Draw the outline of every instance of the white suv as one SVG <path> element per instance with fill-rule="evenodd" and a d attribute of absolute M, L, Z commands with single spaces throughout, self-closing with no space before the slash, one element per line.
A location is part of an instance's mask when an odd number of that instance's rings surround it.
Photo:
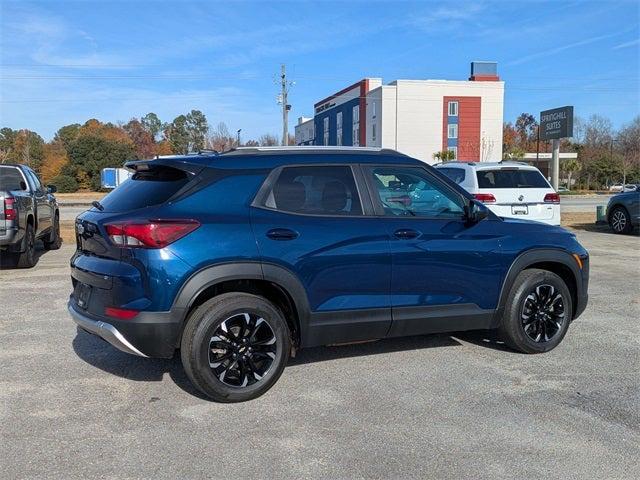
<path fill-rule="evenodd" d="M 497 215 L 503 217 L 519 218 L 538 221 L 553 225 L 560 225 L 560 197 L 537 168 L 523 163 L 515 162 L 449 162 L 435 165 L 436 169 L 468 191 L 481 201 Z"/>

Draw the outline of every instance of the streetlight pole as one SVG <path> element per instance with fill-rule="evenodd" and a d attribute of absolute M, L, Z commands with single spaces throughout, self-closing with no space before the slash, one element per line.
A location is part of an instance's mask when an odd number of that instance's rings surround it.
<path fill-rule="evenodd" d="M 240 134 L 242 130 L 243 129 L 238 129 L 237 132 L 237 145 L 239 148 L 240 144 Z"/>

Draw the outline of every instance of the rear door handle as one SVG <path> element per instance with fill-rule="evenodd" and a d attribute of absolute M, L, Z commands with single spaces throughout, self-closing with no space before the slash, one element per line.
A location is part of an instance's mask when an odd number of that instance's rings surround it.
<path fill-rule="evenodd" d="M 418 231 L 411 229 L 399 229 L 394 232 L 394 236 L 399 239 L 407 240 L 416 238 L 422 234 Z"/>
<path fill-rule="evenodd" d="M 273 240 L 291 240 L 296 239 L 299 235 L 298 233 L 290 229 L 284 228 L 275 228 L 267 231 L 266 236 Z"/>

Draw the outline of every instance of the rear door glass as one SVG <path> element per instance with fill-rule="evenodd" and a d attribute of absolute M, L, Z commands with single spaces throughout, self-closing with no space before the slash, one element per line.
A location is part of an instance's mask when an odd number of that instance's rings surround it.
<path fill-rule="evenodd" d="M 482 189 L 519 188 L 550 188 L 549 184 L 539 171 L 535 170 L 515 169 L 496 169 L 494 170 L 481 170 L 477 171 L 478 187 Z"/>
<path fill-rule="evenodd" d="M 189 176 L 183 171 L 168 167 L 159 167 L 135 173 L 130 179 L 125 181 L 100 201 L 106 212 L 123 212 L 158 205 L 167 201 L 189 182 Z"/>
<path fill-rule="evenodd" d="M 362 215 L 361 203 L 351 168 L 347 166 L 306 166 L 284 167 L 263 205 L 265 207 L 281 211 L 301 214 L 342 216 L 353 215 Z"/>

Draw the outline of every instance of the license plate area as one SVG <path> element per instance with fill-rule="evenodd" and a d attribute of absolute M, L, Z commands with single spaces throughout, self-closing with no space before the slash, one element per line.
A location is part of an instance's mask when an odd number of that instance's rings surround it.
<path fill-rule="evenodd" d="M 88 307 L 89 300 L 91 293 L 92 288 L 91 286 L 81 282 L 77 282 L 74 291 L 74 296 L 77 304 L 80 308 L 85 309 Z"/>
<path fill-rule="evenodd" d="M 528 215 L 528 206 L 526 205 L 512 205 L 511 207 L 512 215 Z"/>

